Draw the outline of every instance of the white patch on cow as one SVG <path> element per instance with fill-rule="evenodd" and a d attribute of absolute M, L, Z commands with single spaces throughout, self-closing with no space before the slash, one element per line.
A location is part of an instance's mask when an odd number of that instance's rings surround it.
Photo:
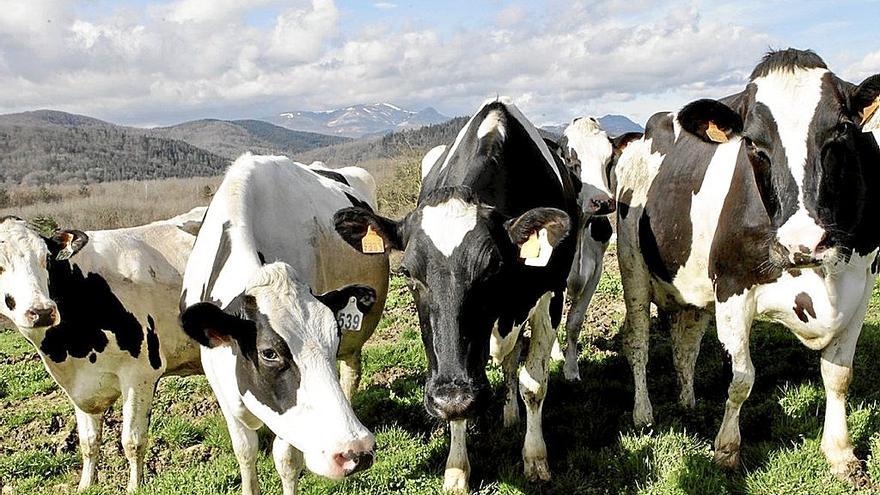
<path fill-rule="evenodd" d="M 471 231 L 476 226 L 478 210 L 476 205 L 454 198 L 452 198 L 436 206 L 427 206 L 422 209 L 422 215 L 421 228 L 440 252 L 447 257 L 451 255 L 455 248 L 459 246 L 467 233 Z"/>
<path fill-rule="evenodd" d="M 668 114 L 672 120 L 674 136 L 674 140 L 676 143 L 682 132 L 682 127 L 680 123 L 677 118 L 677 112 L 672 112 Z"/>
<path fill-rule="evenodd" d="M 684 302 L 697 307 L 705 307 L 715 300 L 713 282 L 708 275 L 708 267 L 709 255 L 725 199 L 729 190 L 741 143 L 740 138 L 736 137 L 726 143 L 717 145 L 707 169 L 699 191 L 693 196 L 690 211 L 690 220 L 692 227 L 692 237 L 690 254 L 686 262 L 677 272 L 673 285 L 678 288 Z"/>
<path fill-rule="evenodd" d="M 757 88 L 755 97 L 756 101 L 765 104 L 771 112 L 775 121 L 791 173 L 798 187 L 798 211 L 779 230 L 778 239 L 785 247 L 797 249 L 800 245 L 812 249 L 818 245 L 824 235 L 823 231 L 805 209 L 803 193 L 807 154 L 807 141 L 810 127 L 822 94 L 822 79 L 829 70 L 820 68 L 809 69 L 775 70 L 764 76 L 753 80 Z"/>
<path fill-rule="evenodd" d="M 485 117 L 478 128 L 477 133 L 478 139 L 482 139 L 491 133 L 497 133 L 500 137 L 502 141 L 506 138 L 506 131 L 501 113 L 497 110 L 494 110 Z"/>
<path fill-rule="evenodd" d="M 440 145 L 433 148 L 426 153 L 421 162 L 421 178 L 424 179 L 435 165 L 436 165 L 437 161 L 447 148 L 447 145 Z"/>
<path fill-rule="evenodd" d="M 646 204 L 648 190 L 657 174 L 665 156 L 658 152 L 652 152 L 652 139 L 641 138 L 632 142 L 625 148 L 616 165 L 616 174 L 618 178 L 616 197 L 620 200 L 626 197 L 630 207 L 640 207 Z M 627 217 L 624 221 L 629 223 L 631 218 Z"/>
<path fill-rule="evenodd" d="M 613 197 L 609 187 L 606 175 L 607 166 L 612 157 L 613 149 L 607 134 L 601 127 L 597 121 L 591 118 L 579 118 L 564 129 L 563 136 L 567 137 L 568 147 L 576 152 L 580 165 L 580 180 L 584 186 L 589 186 L 582 189 L 582 196 L 589 195 L 588 189 L 597 191 Z M 588 197 L 583 199 L 593 199 Z"/>

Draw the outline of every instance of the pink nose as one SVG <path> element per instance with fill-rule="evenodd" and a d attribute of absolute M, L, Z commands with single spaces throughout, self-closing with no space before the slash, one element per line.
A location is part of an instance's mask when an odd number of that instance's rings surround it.
<path fill-rule="evenodd" d="M 33 327 L 46 327 L 53 326 L 59 323 L 57 306 L 53 303 L 42 308 L 32 307 L 25 312 L 26 319 L 31 323 Z"/>
<path fill-rule="evenodd" d="M 349 443 L 341 447 L 338 452 L 334 454 L 332 459 L 334 464 L 347 476 L 367 469 L 373 464 L 374 456 L 375 441 L 370 436 L 370 438 Z"/>

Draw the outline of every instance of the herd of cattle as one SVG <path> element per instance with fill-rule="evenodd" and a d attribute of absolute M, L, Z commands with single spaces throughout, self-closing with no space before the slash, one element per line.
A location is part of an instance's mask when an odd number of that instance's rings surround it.
<path fill-rule="evenodd" d="M 731 356 L 733 372 L 723 421 L 715 442 L 715 460 L 724 466 L 736 466 L 740 449 L 739 412 L 755 381 L 748 340 L 753 319 L 760 314 L 785 325 L 809 348 L 819 350 L 827 403 L 821 447 L 834 473 L 857 482 L 864 476 L 847 431 L 845 403 L 854 352 L 878 269 L 879 230 L 869 217 L 880 210 L 880 130 L 880 74 L 855 85 L 836 77 L 815 53 L 790 49 L 769 53 L 753 72 L 744 91 L 719 100 L 698 100 L 673 113 L 652 116 L 644 133 L 609 138 L 593 118 L 575 119 L 558 142 L 544 139 L 512 102 L 502 98 L 484 102 L 450 145 L 434 148 L 424 157 L 418 205 L 400 221 L 378 216 L 374 180 L 362 169 L 299 165 L 284 157 L 243 155 L 231 165 L 208 208 L 140 227 L 106 231 L 62 230 L 47 239 L 13 216 L 0 220 L 0 287 L 6 300 L 0 309 L 37 349 L 48 371 L 74 404 L 83 463 L 80 490 L 95 483 L 104 411 L 123 396 L 122 446 L 130 466 L 129 492 L 142 482 L 149 413 L 157 381 L 163 376 L 205 373 L 220 405 L 240 467 L 243 494 L 258 494 L 256 430 L 265 425 L 276 434 L 272 452 L 285 494 L 294 494 L 302 467 L 336 480 L 371 466 L 376 441 L 349 404 L 360 383 L 361 348 L 379 323 L 388 289 L 389 251 L 402 251 L 401 267 L 416 305 L 428 366 L 423 399 L 428 414 L 450 422 L 451 440 L 444 481 L 446 491 L 467 491 L 469 472 L 465 426 L 491 396 L 485 368 L 490 357 L 502 365 L 507 391 L 502 420 L 507 427 L 520 421 L 520 397 L 525 407 L 524 474 L 532 480 L 550 480 L 541 416 L 551 358 L 567 292 L 571 304 L 566 325 L 565 378 L 579 380 L 577 341 L 613 229 L 607 215 L 616 213 L 617 244 L 626 308 L 623 340 L 636 384 L 632 418 L 639 425 L 653 422 L 646 380 L 651 304 L 669 321 L 682 406 L 694 407 L 693 376 L 701 339 L 714 314 L 718 337 Z"/>

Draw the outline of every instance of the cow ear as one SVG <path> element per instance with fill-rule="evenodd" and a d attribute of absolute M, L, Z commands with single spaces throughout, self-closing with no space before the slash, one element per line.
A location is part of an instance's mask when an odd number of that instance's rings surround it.
<path fill-rule="evenodd" d="M 365 313 L 369 311 L 377 301 L 377 296 L 376 292 L 373 288 L 363 285 L 349 285 L 336 290 L 332 290 L 322 294 L 316 294 L 315 297 L 335 313 L 337 313 L 348 305 L 350 298 L 354 297 L 356 303 L 361 312 Z"/>
<path fill-rule="evenodd" d="M 231 343 L 233 339 L 239 338 L 248 332 L 254 332 L 254 323 L 244 319 L 227 313 L 217 306 L 208 302 L 202 302 L 193 305 L 184 310 L 180 315 L 180 324 L 185 333 L 201 345 L 211 348 Z"/>
<path fill-rule="evenodd" d="M 45 239 L 51 255 L 58 260 L 65 260 L 70 258 L 82 249 L 88 243 L 89 238 L 84 232 L 77 230 L 59 230 L 52 237 Z"/>
<path fill-rule="evenodd" d="M 387 253 L 393 250 L 404 250 L 405 244 L 402 234 L 402 222 L 397 222 L 375 214 L 368 210 L 358 207 L 349 207 L 337 211 L 334 216 L 334 225 L 337 232 L 345 241 L 358 251 L 367 254 L 378 254 Z"/>
<path fill-rule="evenodd" d="M 704 141 L 714 143 L 725 143 L 732 137 L 741 133 L 743 129 L 743 122 L 741 116 L 728 106 L 716 100 L 708 99 L 701 99 L 688 104 L 679 112 L 677 118 L 683 129 Z"/>
<path fill-rule="evenodd" d="M 561 210 L 554 208 L 534 208 L 513 219 L 507 221 L 505 226 L 512 243 L 518 248 L 521 258 L 526 259 L 529 265 L 529 259 L 544 259 L 543 263 L 533 266 L 545 266 L 553 249 L 560 244 L 564 238 L 570 234 L 571 220 L 568 214 Z"/>
<path fill-rule="evenodd" d="M 869 77 L 856 88 L 849 100 L 849 106 L 852 113 L 856 115 L 857 121 L 865 132 L 880 129 L 880 73 Z"/>

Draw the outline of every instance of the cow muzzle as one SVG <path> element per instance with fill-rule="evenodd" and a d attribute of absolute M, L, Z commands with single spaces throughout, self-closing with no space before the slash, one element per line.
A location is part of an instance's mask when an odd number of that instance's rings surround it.
<path fill-rule="evenodd" d="M 28 325 L 26 326 L 33 328 L 41 328 L 54 326 L 60 323 L 60 318 L 57 306 L 53 303 L 49 303 L 41 306 L 33 306 L 24 312 L 24 318 Z"/>
<path fill-rule="evenodd" d="M 345 477 L 367 469 L 372 466 L 374 459 L 374 454 L 375 442 L 371 436 L 367 439 L 352 442 L 341 447 L 332 457 L 332 463 Z"/>
<path fill-rule="evenodd" d="M 427 412 L 431 415 L 448 421 L 466 418 L 473 415 L 478 401 L 478 395 L 477 391 L 471 382 L 463 379 L 448 379 L 438 378 L 426 386 L 425 405 Z"/>
<path fill-rule="evenodd" d="M 602 195 L 587 200 L 585 207 L 585 213 L 597 216 L 608 215 L 616 211 L 616 201 L 608 195 Z"/>

